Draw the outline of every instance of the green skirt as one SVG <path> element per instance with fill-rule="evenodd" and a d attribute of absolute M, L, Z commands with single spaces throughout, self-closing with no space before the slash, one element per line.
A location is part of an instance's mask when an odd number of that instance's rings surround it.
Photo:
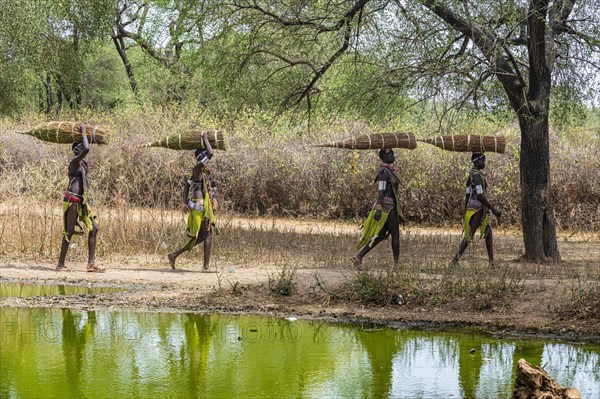
<path fill-rule="evenodd" d="M 390 212 L 382 211 L 381 213 L 381 217 L 379 221 L 375 220 L 374 217 L 376 210 L 372 210 L 367 217 L 363 225 L 363 233 L 360 241 L 357 246 L 357 249 L 362 249 L 366 245 L 372 246 L 374 241 L 386 223 L 389 213 Z"/>
<path fill-rule="evenodd" d="M 471 232 L 470 223 L 471 219 L 476 213 L 481 210 L 474 210 L 468 209 L 465 214 L 463 228 L 465 237 L 469 243 L 471 242 L 473 233 Z M 479 228 L 481 236 L 480 238 L 484 238 L 487 228 L 490 224 L 489 217 L 488 213 L 484 213 L 486 214 L 482 218 L 481 223 Z"/>
<path fill-rule="evenodd" d="M 95 219 L 95 215 L 88 204 L 82 202 L 78 203 L 67 201 L 63 201 L 63 213 L 64 215 L 71 206 L 76 206 L 76 209 L 78 217 L 78 221 L 83 222 L 85 230 L 88 232 L 93 229 L 93 220 Z M 66 237 L 66 224 L 63 229 L 63 233 Z"/>
<path fill-rule="evenodd" d="M 186 233 L 190 238 L 184 247 L 184 250 L 190 251 L 196 244 L 197 239 L 202 227 L 203 219 L 207 219 L 210 221 L 208 225 L 208 231 L 214 230 L 215 234 L 219 235 L 219 230 L 216 224 L 216 218 L 212 206 L 212 202 L 208 194 L 205 195 L 203 202 L 204 211 L 192 209 L 189 211 L 188 216 Z M 198 202 L 199 198 L 191 201 Z"/>

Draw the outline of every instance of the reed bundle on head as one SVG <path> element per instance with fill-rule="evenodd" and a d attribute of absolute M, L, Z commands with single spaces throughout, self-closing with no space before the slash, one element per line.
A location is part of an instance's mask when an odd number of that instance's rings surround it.
<path fill-rule="evenodd" d="M 178 150 L 192 150 L 205 147 L 203 136 L 204 131 L 193 129 L 179 134 L 175 134 L 140 146 L 141 147 L 161 147 Z M 213 149 L 223 150 L 227 150 L 226 133 L 222 130 L 215 130 L 211 131 L 207 131 L 207 137 Z"/>
<path fill-rule="evenodd" d="M 504 153 L 506 144 L 506 138 L 502 136 L 461 135 L 449 135 L 445 136 L 438 136 L 428 139 L 418 140 L 420 141 L 428 143 L 445 150 L 460 152 L 491 152 Z"/>
<path fill-rule="evenodd" d="M 354 137 L 350 137 L 339 141 L 323 144 L 316 145 L 316 147 L 329 147 L 349 149 L 371 149 L 396 148 L 415 149 L 417 145 L 416 139 L 412 133 L 398 132 L 400 133 L 377 133 L 366 135 L 362 135 Z"/>
<path fill-rule="evenodd" d="M 32 136 L 42 140 L 54 143 L 69 144 L 75 142 L 81 142 L 82 138 L 80 131 L 80 122 L 66 122 L 54 121 L 40 124 L 27 131 L 19 132 L 20 133 Z M 86 135 L 91 143 L 102 144 L 107 144 L 110 139 L 110 132 L 108 127 L 95 125 L 86 125 Z"/>

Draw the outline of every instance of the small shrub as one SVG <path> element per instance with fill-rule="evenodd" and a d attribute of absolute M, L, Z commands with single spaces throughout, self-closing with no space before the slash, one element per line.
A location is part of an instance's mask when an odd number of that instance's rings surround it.
<path fill-rule="evenodd" d="M 235 283 L 231 283 L 231 281 L 227 280 L 229 283 L 231 287 L 231 293 L 236 297 L 241 297 L 243 294 L 242 289 L 239 283 L 239 281 L 235 281 Z"/>
<path fill-rule="evenodd" d="M 274 294 L 286 296 L 291 295 L 294 289 L 295 285 L 295 274 L 297 270 L 297 265 L 292 266 L 284 265 L 280 272 L 278 270 L 276 275 L 269 275 L 268 280 L 268 284 L 269 288 Z"/>
<path fill-rule="evenodd" d="M 358 273 L 349 288 L 349 297 L 357 300 L 364 304 L 370 304 L 384 306 L 403 302 L 404 295 L 408 290 L 411 279 L 408 275 L 395 268 L 390 268 L 383 270 L 371 271 L 365 270 Z"/>

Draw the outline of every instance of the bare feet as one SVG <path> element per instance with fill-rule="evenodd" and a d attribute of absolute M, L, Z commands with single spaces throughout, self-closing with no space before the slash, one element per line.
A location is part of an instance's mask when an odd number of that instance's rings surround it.
<path fill-rule="evenodd" d="M 217 273 L 217 270 L 215 270 L 204 268 L 202 271 L 202 273 Z"/>
<path fill-rule="evenodd" d="M 495 262 L 493 260 L 489 260 L 488 264 L 488 268 L 491 269 L 493 269 L 495 265 Z"/>
<path fill-rule="evenodd" d="M 360 255 L 356 255 L 350 258 L 354 266 L 357 270 L 362 270 L 362 257 L 358 256 Z"/>
<path fill-rule="evenodd" d="M 459 266 L 459 264 L 460 258 L 456 256 L 455 255 L 449 264 L 450 267 L 455 267 Z"/>
<path fill-rule="evenodd" d="M 95 265 L 96 264 L 88 264 L 87 268 L 87 272 L 103 273 L 107 270 L 104 267 Z"/>
<path fill-rule="evenodd" d="M 170 252 L 167 256 L 170 264 L 170 267 L 173 269 L 171 270 L 175 270 L 175 265 L 176 257 L 171 253 Z"/>
<path fill-rule="evenodd" d="M 73 270 L 63 265 L 59 265 L 54 269 L 58 272 L 70 272 Z"/>

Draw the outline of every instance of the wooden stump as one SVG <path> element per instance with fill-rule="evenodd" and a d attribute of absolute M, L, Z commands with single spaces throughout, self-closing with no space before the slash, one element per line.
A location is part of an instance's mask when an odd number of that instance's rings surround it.
<path fill-rule="evenodd" d="M 513 399 L 581 399 L 578 389 L 570 388 L 562 386 L 549 376 L 545 371 L 538 367 L 534 367 L 524 359 L 519 359 L 516 373 L 516 379 L 513 391 Z"/>

